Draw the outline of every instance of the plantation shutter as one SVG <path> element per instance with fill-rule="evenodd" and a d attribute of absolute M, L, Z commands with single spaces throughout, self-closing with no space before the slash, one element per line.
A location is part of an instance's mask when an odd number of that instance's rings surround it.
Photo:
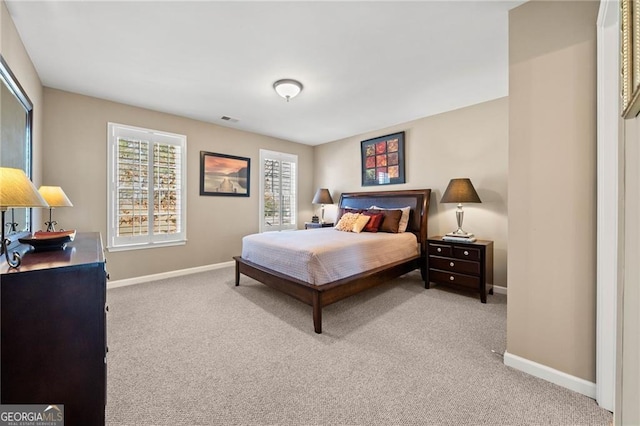
<path fill-rule="evenodd" d="M 261 150 L 261 219 L 260 232 L 287 230 L 297 228 L 297 156 L 283 153 Z"/>
<path fill-rule="evenodd" d="M 162 132 L 109 123 L 109 183 L 108 248 L 112 250 L 137 248 L 184 243 L 186 239 L 186 195 L 183 190 L 185 178 L 186 137 Z"/>

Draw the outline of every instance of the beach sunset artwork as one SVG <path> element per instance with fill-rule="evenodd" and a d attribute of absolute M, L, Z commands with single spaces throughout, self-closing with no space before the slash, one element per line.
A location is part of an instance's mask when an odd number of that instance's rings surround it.
<path fill-rule="evenodd" d="M 201 151 L 200 195 L 249 196 L 250 159 L 248 158 L 216 153 Z"/>

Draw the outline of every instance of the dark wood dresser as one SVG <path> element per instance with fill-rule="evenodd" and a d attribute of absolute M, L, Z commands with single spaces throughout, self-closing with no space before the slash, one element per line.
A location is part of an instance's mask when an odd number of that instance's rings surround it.
<path fill-rule="evenodd" d="M 430 282 L 446 285 L 460 290 L 473 291 L 480 294 L 481 303 L 486 303 L 487 294 L 493 294 L 493 241 L 477 240 L 472 243 L 465 243 L 444 241 L 441 236 L 428 237 L 427 276 L 424 287 L 429 288 Z"/>
<path fill-rule="evenodd" d="M 3 257 L 0 266 L 1 343 L 0 350 L 0 398 L 2 404 L 64 404 L 65 426 L 84 425 L 105 425 L 106 385 L 106 275 L 102 241 L 99 233 L 78 233 L 74 241 L 61 250 L 26 254 L 19 269 L 9 269 Z"/>

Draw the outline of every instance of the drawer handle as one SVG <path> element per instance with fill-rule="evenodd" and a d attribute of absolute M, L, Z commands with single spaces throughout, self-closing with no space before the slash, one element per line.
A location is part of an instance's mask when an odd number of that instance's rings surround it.
<path fill-rule="evenodd" d="M 450 266 L 453 267 L 455 266 L 454 262 L 450 262 Z"/>
<path fill-rule="evenodd" d="M 450 276 L 449 280 L 450 278 L 450 281 L 454 281 L 455 277 L 454 279 L 454 276 Z"/>
<path fill-rule="evenodd" d="M 442 250 L 442 249 L 438 247 L 437 250 L 437 252 L 441 252 Z"/>
<path fill-rule="evenodd" d="M 464 255 L 467 256 L 469 255 L 469 252 L 468 251 L 464 251 Z"/>

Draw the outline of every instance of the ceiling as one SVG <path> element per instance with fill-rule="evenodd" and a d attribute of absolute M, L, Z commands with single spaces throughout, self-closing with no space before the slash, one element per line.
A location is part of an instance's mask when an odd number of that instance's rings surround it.
<path fill-rule="evenodd" d="M 508 10 L 524 1 L 454 1 L 370 2 L 298 1 L 281 2 L 259 1 L 7 1 L 6 5 L 44 86 L 160 111 L 310 145 L 321 144 L 508 95 Z M 297 79 L 305 86 L 301 94 L 288 103 L 273 91 L 273 82 L 285 78 Z M 223 121 L 222 116 L 229 116 L 238 122 Z"/>

